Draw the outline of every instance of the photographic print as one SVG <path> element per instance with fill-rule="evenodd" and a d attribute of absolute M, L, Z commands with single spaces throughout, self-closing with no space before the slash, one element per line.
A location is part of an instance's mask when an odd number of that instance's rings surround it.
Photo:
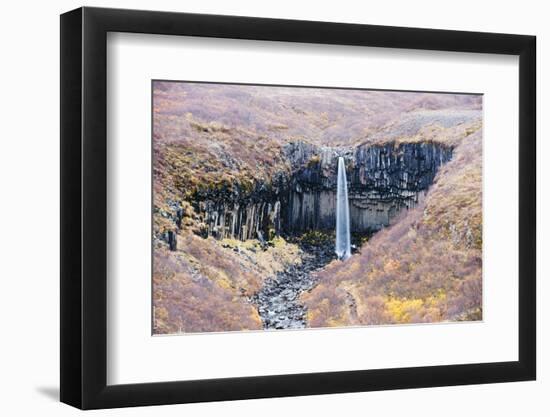
<path fill-rule="evenodd" d="M 474 321 L 482 320 L 482 149 L 483 95 L 477 94 L 234 84 L 152 80 L 152 255 L 152 328 L 153 335 L 241 331 L 252 331 Z"/>

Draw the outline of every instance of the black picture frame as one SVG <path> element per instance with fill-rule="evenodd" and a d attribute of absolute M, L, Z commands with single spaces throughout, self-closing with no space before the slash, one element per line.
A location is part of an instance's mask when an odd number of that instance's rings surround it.
<path fill-rule="evenodd" d="M 61 310 L 61 401 L 82 409 L 89 409 L 321 394 L 534 380 L 536 376 L 536 67 L 536 38 L 531 36 L 288 20 L 83 7 L 61 15 Z M 106 42 L 108 32 L 121 32 L 277 41 L 514 55 L 519 56 L 519 293 L 519 361 L 469 364 L 233 378 L 107 386 L 107 122 L 106 99 L 107 95 Z"/>

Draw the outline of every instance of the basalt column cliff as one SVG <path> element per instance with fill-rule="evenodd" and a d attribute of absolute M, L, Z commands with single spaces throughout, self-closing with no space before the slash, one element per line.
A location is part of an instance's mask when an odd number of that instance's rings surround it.
<path fill-rule="evenodd" d="M 302 142 L 294 142 L 285 146 L 284 151 L 291 170 L 277 174 L 271 182 L 255 182 L 252 187 L 235 184 L 225 189 L 207 190 L 196 194 L 196 210 L 200 215 L 205 226 L 204 233 L 219 238 L 231 237 L 242 240 L 251 239 L 269 239 L 278 234 L 295 235 L 312 230 L 334 230 L 336 218 L 336 185 L 338 158 L 344 157 L 348 182 L 350 213 L 350 225 L 352 232 L 374 232 L 389 224 L 401 210 L 414 207 L 432 182 L 440 166 L 452 158 L 452 148 L 433 143 L 410 143 L 375 145 L 361 145 L 354 148 L 342 148 L 320 147 Z"/>

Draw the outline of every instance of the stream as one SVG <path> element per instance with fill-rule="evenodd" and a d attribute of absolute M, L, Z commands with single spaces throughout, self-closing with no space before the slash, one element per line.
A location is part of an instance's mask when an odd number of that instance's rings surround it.
<path fill-rule="evenodd" d="M 262 289 L 254 296 L 253 301 L 257 307 L 265 329 L 297 329 L 306 327 L 306 317 L 307 309 L 299 301 L 299 297 L 302 292 L 310 290 L 317 284 L 311 273 L 322 268 L 337 257 L 334 251 L 334 244 L 331 240 L 314 244 L 308 243 L 299 243 L 304 254 L 301 264 L 290 266 L 282 272 L 277 273 L 277 277 L 267 279 Z"/>

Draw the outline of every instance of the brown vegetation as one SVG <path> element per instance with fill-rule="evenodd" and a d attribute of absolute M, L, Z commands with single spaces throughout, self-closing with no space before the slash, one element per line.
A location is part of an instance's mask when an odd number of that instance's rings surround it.
<path fill-rule="evenodd" d="M 276 272 L 283 270 L 286 266 L 300 262 L 300 250 L 296 245 L 290 244 L 281 238 L 274 239 L 272 246 L 261 248 L 260 243 L 254 240 L 244 242 L 226 239 L 219 242 L 212 238 L 203 239 L 184 229 L 178 237 L 178 250 L 170 251 L 162 245 L 155 247 L 153 269 L 154 303 L 154 334 L 189 332 L 214 332 L 238 330 L 257 330 L 262 328 L 260 318 L 256 309 L 248 300 L 261 288 L 264 279 L 274 276 Z"/>
<path fill-rule="evenodd" d="M 347 262 L 334 261 L 318 273 L 319 285 L 301 297 L 308 309 L 308 320 L 311 327 L 426 322 L 453 320 L 477 320 L 482 317 L 481 288 L 482 257 L 481 162 L 481 97 L 462 95 L 321 89 L 271 88 L 256 86 L 155 82 L 153 86 L 153 227 L 155 236 L 170 231 L 177 233 L 177 250 L 171 251 L 160 240 L 155 240 L 153 282 L 154 334 L 262 329 L 260 316 L 248 299 L 261 288 L 263 280 L 301 259 L 298 247 L 278 238 L 265 248 L 257 241 L 242 242 L 199 237 L 201 223 L 192 206 L 194 193 L 202 189 L 230 189 L 235 184 L 252 187 L 254 181 L 269 181 L 275 173 L 289 169 L 281 151 L 285 144 L 298 139 L 318 145 L 347 146 L 367 143 L 435 141 L 454 147 L 453 159 L 440 170 L 433 185 L 416 208 L 405 213 L 390 227 L 378 233 L 361 247 Z M 178 228 L 175 223 L 174 200 L 183 208 L 183 218 Z M 303 237 L 316 242 L 324 236 L 313 234 Z"/>

